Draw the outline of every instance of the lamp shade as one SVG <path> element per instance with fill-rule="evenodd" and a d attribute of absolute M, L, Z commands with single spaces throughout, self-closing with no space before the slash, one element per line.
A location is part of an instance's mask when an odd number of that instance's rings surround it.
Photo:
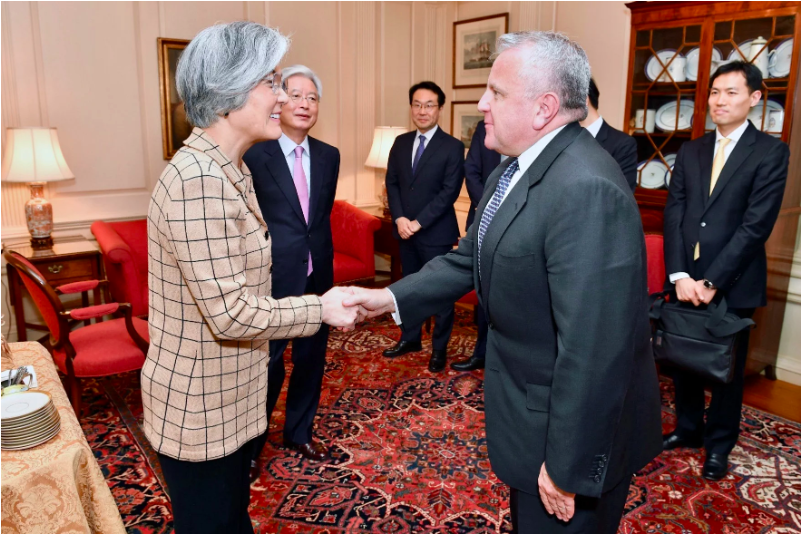
<path fill-rule="evenodd" d="M 7 128 L 6 140 L 2 164 L 2 180 L 12 182 L 49 182 L 76 178 L 68 166 L 62 153 L 59 142 L 56 128 Z"/>
<path fill-rule="evenodd" d="M 396 138 L 408 130 L 404 127 L 387 127 L 381 126 L 375 128 L 373 143 L 369 154 L 365 163 L 365 166 L 377 168 L 386 169 L 390 150 Z"/>

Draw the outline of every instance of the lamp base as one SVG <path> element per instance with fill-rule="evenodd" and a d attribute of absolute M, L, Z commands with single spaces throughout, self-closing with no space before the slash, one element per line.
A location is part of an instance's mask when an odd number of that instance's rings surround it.
<path fill-rule="evenodd" d="M 39 238 L 31 237 L 30 241 L 32 248 L 37 249 L 48 249 L 53 247 L 54 243 L 52 236 L 50 236 L 43 238 Z"/>

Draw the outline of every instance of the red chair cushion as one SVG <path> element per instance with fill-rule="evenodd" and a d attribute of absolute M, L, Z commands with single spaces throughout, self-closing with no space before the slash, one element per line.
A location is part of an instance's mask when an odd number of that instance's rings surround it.
<path fill-rule="evenodd" d="M 478 305 L 478 298 L 475 290 L 471 291 L 464 296 L 457 301 L 457 302 L 472 305 Z"/>
<path fill-rule="evenodd" d="M 131 338 L 126 329 L 124 319 L 119 318 L 79 328 L 70 333 L 70 341 L 76 350 L 76 356 L 73 362 L 76 377 L 94 377 L 111 375 L 141 369 L 144 363 L 145 356 Z M 66 374 L 66 352 L 62 349 L 56 349 L 53 354 L 54 360 L 60 371 Z M 147 322 L 135 317 L 133 321 L 136 330 L 144 339 L 149 341 L 148 327 Z"/>
<path fill-rule="evenodd" d="M 663 244 L 663 236 L 658 234 L 645 234 L 647 261 L 647 279 L 648 291 L 650 294 L 662 291 L 666 279 Z"/>
<path fill-rule="evenodd" d="M 335 284 L 373 277 L 375 274 L 374 266 L 367 266 L 357 258 L 335 251 L 333 264 L 335 276 Z"/>

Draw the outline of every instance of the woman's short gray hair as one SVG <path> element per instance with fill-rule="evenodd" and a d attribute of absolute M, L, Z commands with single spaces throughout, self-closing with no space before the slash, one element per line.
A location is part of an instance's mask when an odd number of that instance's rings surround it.
<path fill-rule="evenodd" d="M 289 39 L 275 30 L 254 22 L 240 21 L 208 27 L 197 34 L 181 55 L 176 72 L 176 83 L 178 94 L 184 104 L 188 121 L 196 127 L 208 127 L 215 123 L 221 115 L 242 108 L 247 101 L 249 94 L 278 64 L 289 48 Z"/>
<path fill-rule="evenodd" d="M 305 77 L 312 81 L 316 89 L 319 98 L 322 100 L 322 83 L 318 76 L 309 68 L 307 66 L 298 64 L 286 67 L 287 68 L 282 69 L 282 79 L 285 83 L 291 76 L 300 75 Z"/>
<path fill-rule="evenodd" d="M 587 96 L 591 73 L 587 57 L 583 49 L 576 43 L 563 34 L 555 32 L 533 31 L 523 31 L 501 35 L 497 42 L 497 55 L 509 49 L 521 49 L 524 55 L 522 69 L 519 75 L 527 82 L 527 97 L 534 98 L 550 91 L 556 93 L 560 101 L 561 110 L 576 120 L 583 120 L 587 115 Z"/>

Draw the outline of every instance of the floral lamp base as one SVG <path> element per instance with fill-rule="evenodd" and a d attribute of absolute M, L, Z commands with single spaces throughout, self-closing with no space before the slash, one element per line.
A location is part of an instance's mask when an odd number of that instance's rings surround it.
<path fill-rule="evenodd" d="M 27 202 L 25 206 L 26 221 L 31 237 L 31 243 L 33 247 L 40 248 L 52 247 L 53 241 L 51 234 L 53 229 L 53 212 L 51 203 L 43 196 L 44 183 L 30 183 L 31 198 Z"/>

